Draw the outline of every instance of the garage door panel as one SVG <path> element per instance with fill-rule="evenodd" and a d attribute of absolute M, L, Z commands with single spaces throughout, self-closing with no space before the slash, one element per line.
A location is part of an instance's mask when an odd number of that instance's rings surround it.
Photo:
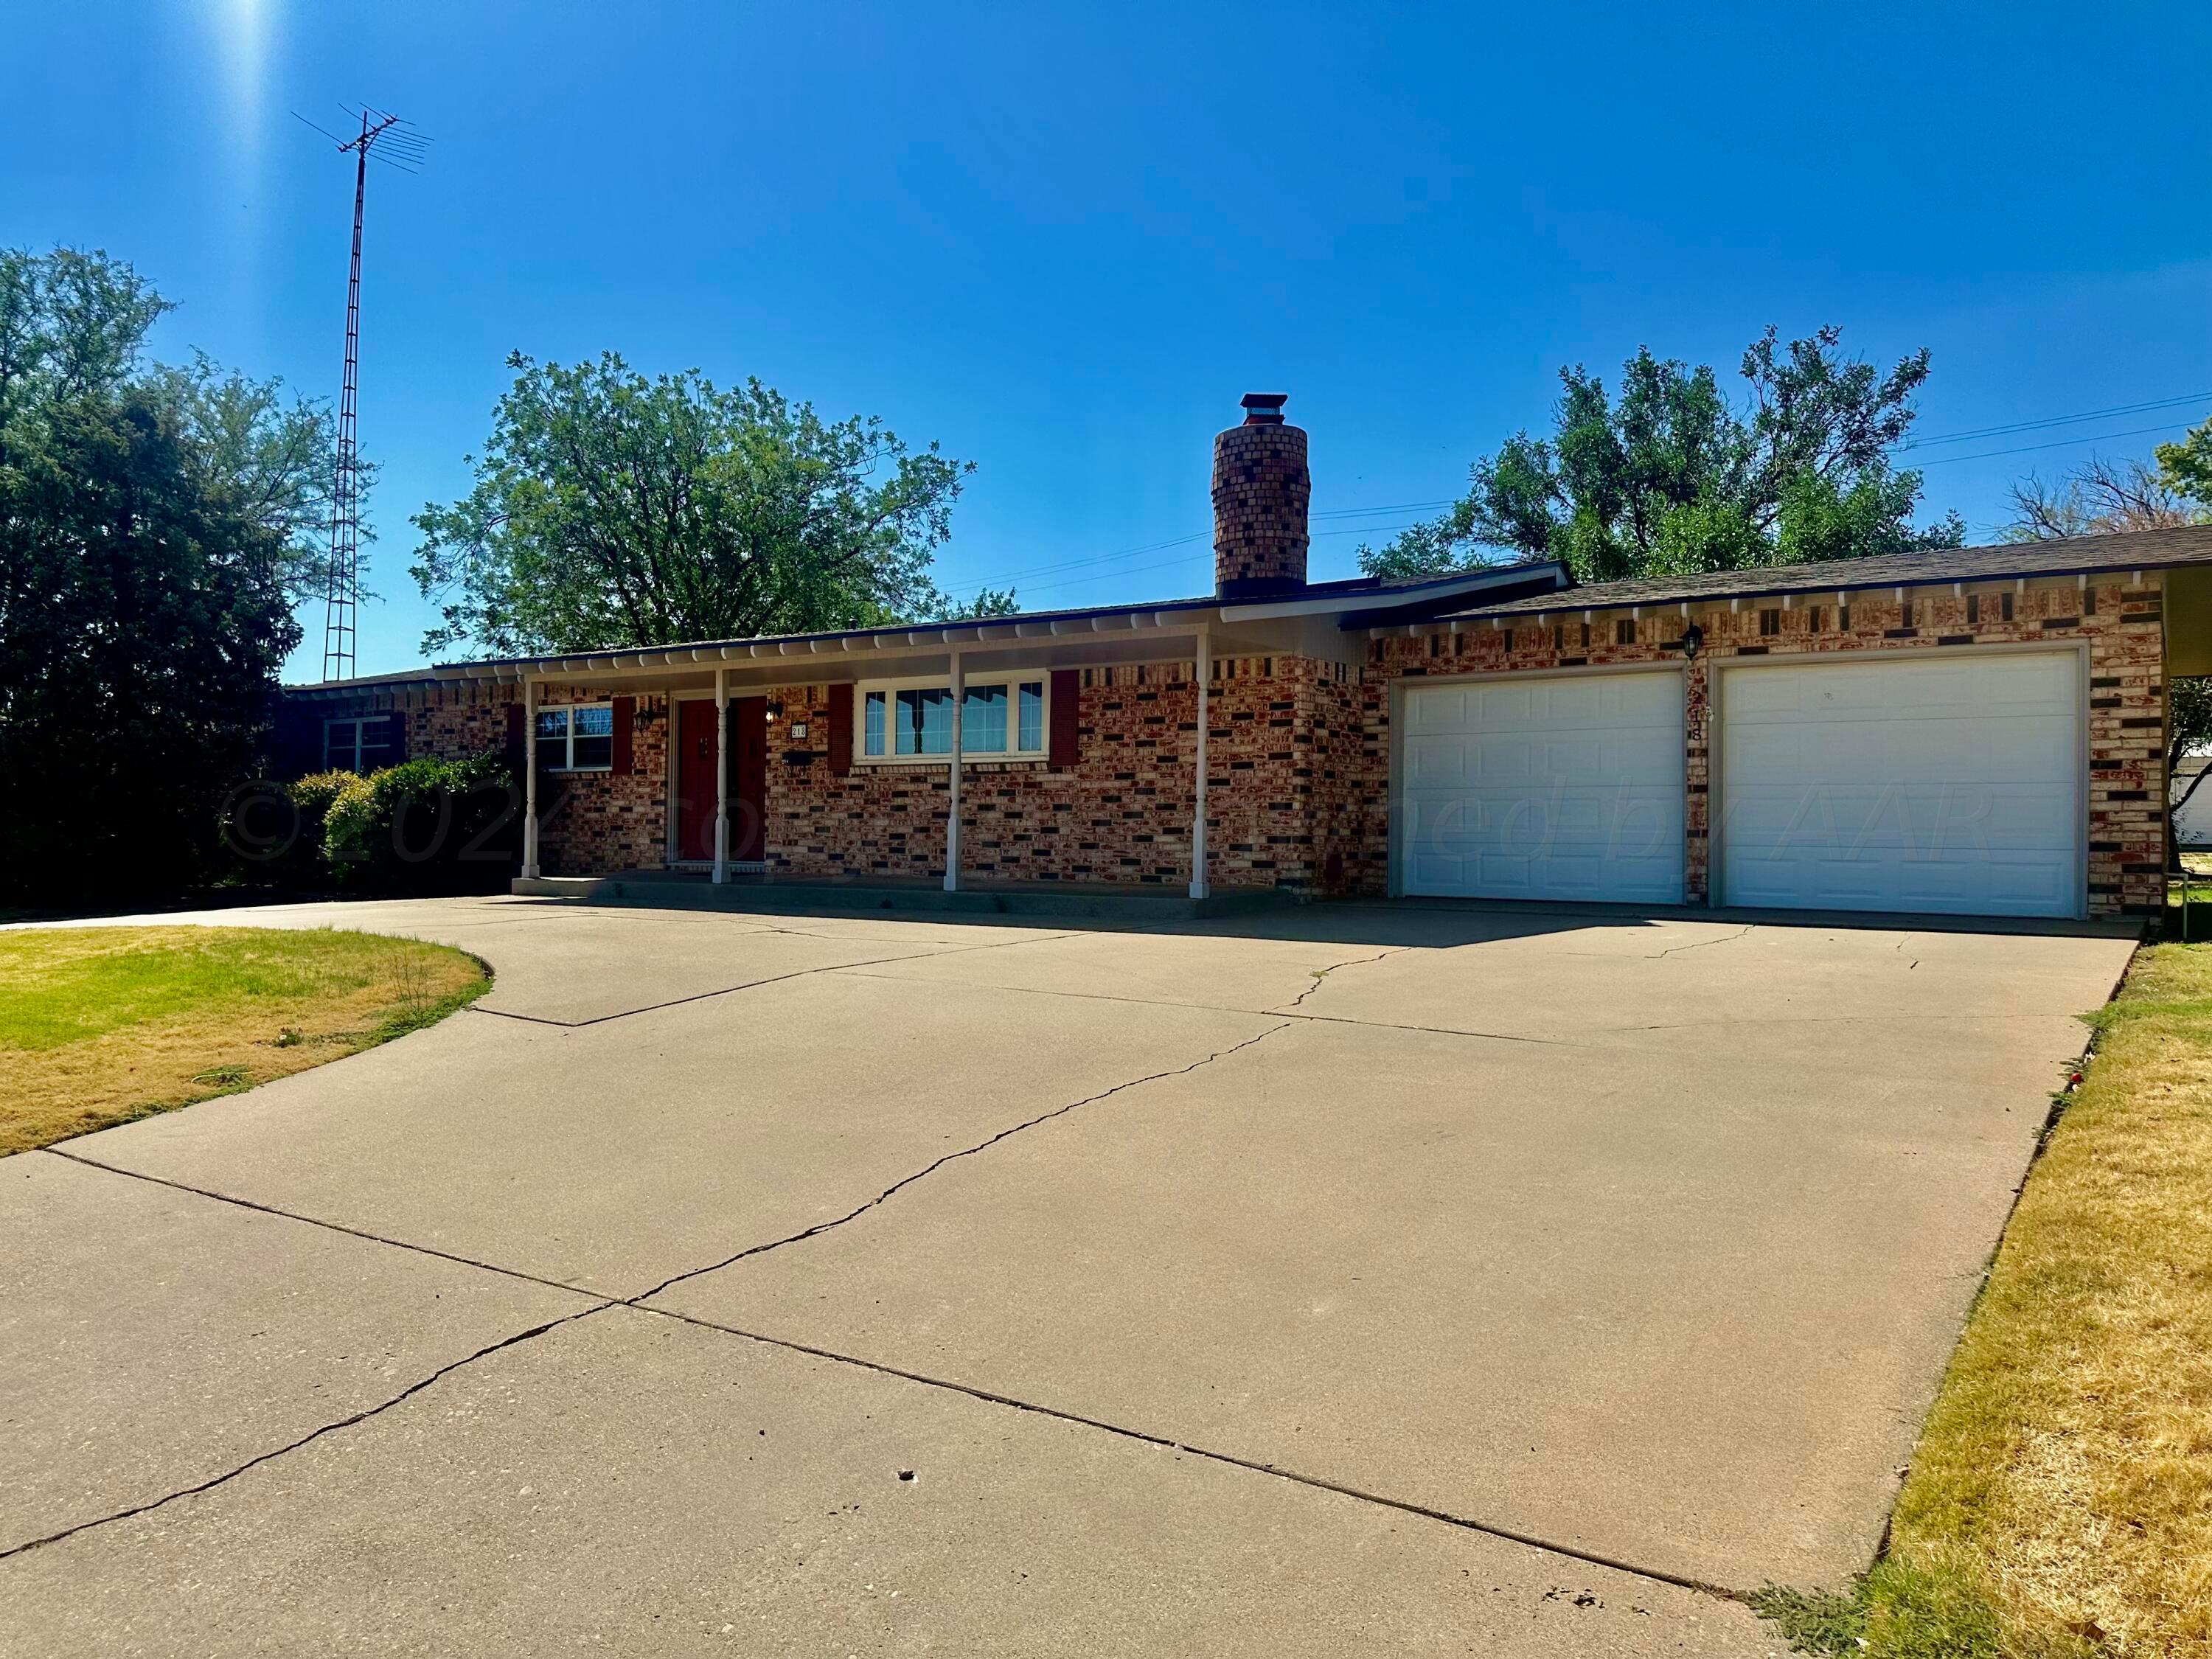
<path fill-rule="evenodd" d="M 1403 753 L 1409 780 L 1419 787 L 1457 787 L 1468 781 L 1468 756 L 1464 744 L 1451 737 L 1409 736 Z"/>
<path fill-rule="evenodd" d="M 1962 782 L 1923 786 L 1817 786 L 1804 788 L 1729 791 L 1724 823 L 1733 857 L 1741 860 L 1790 853 L 1832 856 L 1884 855 L 1895 852 L 1923 860 L 1963 852 L 2073 853 L 2077 831 L 2071 797 L 2027 786 L 1995 787 Z"/>
<path fill-rule="evenodd" d="M 2077 656 L 2051 652 L 1931 663 L 1818 664 L 1730 670 L 1722 676 L 1722 897 L 1726 903 L 1782 907 L 1919 910 L 1951 914 L 2076 915 L 2081 908 L 2081 698 Z"/>
<path fill-rule="evenodd" d="M 1450 687 L 1432 688 L 1429 695 L 1419 700 L 1409 700 L 1405 713 L 1408 733 L 1419 734 L 1432 731 L 1455 732 L 1466 729 L 1468 720 L 1465 694 Z"/>
<path fill-rule="evenodd" d="M 1407 891 L 1422 894 L 1671 902 L 1681 897 L 1683 836 L 1682 732 L 1680 676 L 1656 673 L 1556 677 L 1408 690 L 1404 780 L 1400 803 L 1401 877 Z"/>

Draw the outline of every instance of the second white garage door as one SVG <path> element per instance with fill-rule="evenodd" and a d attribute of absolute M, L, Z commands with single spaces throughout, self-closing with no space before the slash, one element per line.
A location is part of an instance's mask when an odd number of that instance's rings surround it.
<path fill-rule="evenodd" d="M 1409 688 L 1402 702 L 1397 833 L 1401 890 L 1413 895 L 1668 903 L 1683 896 L 1684 757 L 1682 682 L 1678 671 L 1506 678 Z"/>
<path fill-rule="evenodd" d="M 2067 917 L 2082 910 L 2082 668 L 2075 652 L 1727 668 L 1721 674 L 1722 900 L 1730 905 Z"/>

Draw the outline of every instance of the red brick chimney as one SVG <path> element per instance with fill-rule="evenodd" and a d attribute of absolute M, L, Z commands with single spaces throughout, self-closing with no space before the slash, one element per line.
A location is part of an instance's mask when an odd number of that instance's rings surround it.
<path fill-rule="evenodd" d="M 1285 422 L 1281 410 L 1287 394 L 1250 393 L 1241 399 L 1247 414 L 1243 423 L 1218 434 L 1214 445 L 1211 489 L 1215 516 L 1217 594 L 1223 599 L 1261 597 L 1296 591 L 1306 585 L 1309 544 L 1308 510 L 1310 491 L 1306 431 Z"/>

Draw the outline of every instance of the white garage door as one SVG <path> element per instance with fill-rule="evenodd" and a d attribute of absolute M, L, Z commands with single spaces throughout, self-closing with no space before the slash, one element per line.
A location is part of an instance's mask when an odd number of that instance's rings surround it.
<path fill-rule="evenodd" d="M 1403 702 L 1399 811 L 1399 866 L 1402 891 L 1417 895 L 1650 902 L 1679 902 L 1683 892 L 1684 767 L 1682 682 L 1678 671 L 1501 678 L 1409 689 Z"/>
<path fill-rule="evenodd" d="M 1721 674 L 1723 902 L 1732 905 L 2072 917 L 2083 910 L 2081 812 L 2082 695 L 2079 657 L 2072 652 L 1729 668 Z"/>

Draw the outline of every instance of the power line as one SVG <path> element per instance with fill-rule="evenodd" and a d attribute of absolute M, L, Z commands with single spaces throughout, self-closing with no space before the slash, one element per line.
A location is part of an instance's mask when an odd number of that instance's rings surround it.
<path fill-rule="evenodd" d="M 2187 429 L 2187 422 L 2172 422 L 2159 425 L 2093 436 L 2060 440 L 2041 444 L 1939 458 L 1917 463 L 1916 469 L 2081 445 L 2102 442 L 2152 434 Z"/>
<path fill-rule="evenodd" d="M 1913 437 L 1899 446 L 1901 451 L 1936 445 L 1994 437 L 2184 405 L 2212 402 L 2212 392 L 2203 392 L 2146 401 L 2072 415 L 2053 416 L 1924 437 Z"/>

